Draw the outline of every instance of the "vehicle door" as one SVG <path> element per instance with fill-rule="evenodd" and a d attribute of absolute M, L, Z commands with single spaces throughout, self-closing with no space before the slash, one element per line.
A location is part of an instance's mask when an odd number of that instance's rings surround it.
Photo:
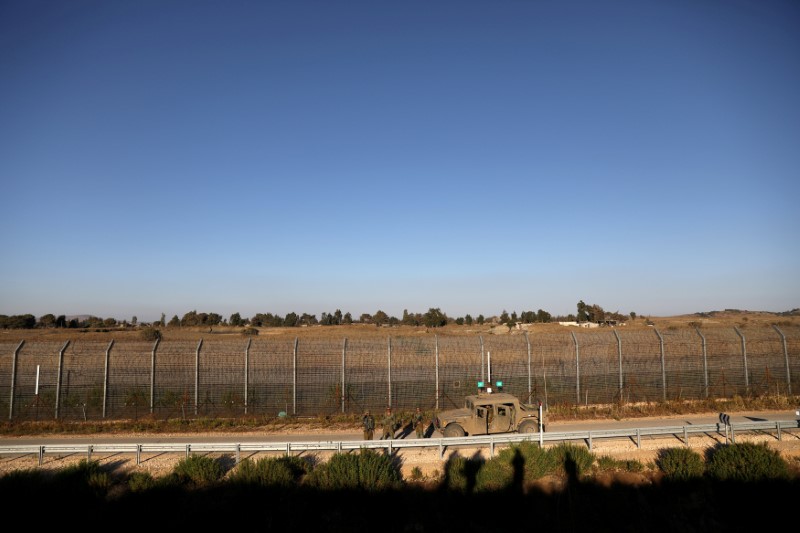
<path fill-rule="evenodd" d="M 512 431 L 513 410 L 513 406 L 506 404 L 497 404 L 499 405 L 492 406 L 494 411 L 490 418 L 491 422 L 489 426 L 490 433 L 504 433 Z"/>
<path fill-rule="evenodd" d="M 488 434 L 490 421 L 490 410 L 491 406 L 483 405 L 476 405 L 475 408 L 473 422 L 473 427 L 467 431 L 471 434 Z"/>

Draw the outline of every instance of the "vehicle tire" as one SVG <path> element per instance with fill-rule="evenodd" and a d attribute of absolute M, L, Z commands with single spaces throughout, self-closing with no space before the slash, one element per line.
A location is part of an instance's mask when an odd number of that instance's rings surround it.
<path fill-rule="evenodd" d="M 443 431 L 443 436 L 447 438 L 456 437 L 461 437 L 465 436 L 465 432 L 462 426 L 455 424 L 450 424 L 445 427 Z"/>
<path fill-rule="evenodd" d="M 532 420 L 526 420 L 521 422 L 518 429 L 518 433 L 538 433 L 538 425 L 536 421 Z"/>

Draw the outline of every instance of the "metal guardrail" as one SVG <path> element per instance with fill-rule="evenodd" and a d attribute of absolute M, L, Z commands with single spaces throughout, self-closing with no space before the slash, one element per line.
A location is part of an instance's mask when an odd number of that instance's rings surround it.
<path fill-rule="evenodd" d="M 740 423 L 727 425 L 718 423 L 681 426 L 671 426 L 625 429 L 520 434 L 516 433 L 444 438 L 379 440 L 375 441 L 266 442 L 194 443 L 178 442 L 168 443 L 122 444 L 117 443 L 101 444 L 0 445 L 0 455 L 13 456 L 38 455 L 40 466 L 46 454 L 59 456 L 83 454 L 90 460 L 93 454 L 136 454 L 136 465 L 140 464 L 142 454 L 154 454 L 177 453 L 188 455 L 195 453 L 235 454 L 237 465 L 242 452 L 251 453 L 273 452 L 287 454 L 309 452 L 344 452 L 363 449 L 381 449 L 391 453 L 396 449 L 417 448 L 438 448 L 441 459 L 448 447 L 489 448 L 492 457 L 496 445 L 511 445 L 523 442 L 538 442 L 543 447 L 544 443 L 582 441 L 592 450 L 594 440 L 605 439 L 630 439 L 641 449 L 641 437 L 656 437 L 673 436 L 686 445 L 690 436 L 700 434 L 718 434 L 735 443 L 735 433 L 774 432 L 776 440 L 781 440 L 784 432 L 800 437 L 800 420 Z"/>

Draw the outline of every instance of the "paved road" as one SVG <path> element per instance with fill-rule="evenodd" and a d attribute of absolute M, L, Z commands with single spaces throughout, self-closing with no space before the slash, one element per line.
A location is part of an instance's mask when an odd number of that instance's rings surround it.
<path fill-rule="evenodd" d="M 231 434 L 195 434 L 165 435 L 149 434 L 65 436 L 0 437 L 0 445 L 104 444 L 191 443 L 310 442 L 323 442 L 354 441 L 363 439 L 360 431 L 340 431 L 325 433 L 307 433 L 263 434 L 253 433 Z M 711 424 L 719 422 L 719 413 L 714 414 L 694 415 L 675 417 L 641 418 L 625 420 L 582 420 L 553 422 L 547 426 L 547 430 L 553 432 L 567 432 L 591 430 L 630 429 L 666 426 L 684 426 L 702 424 Z M 798 417 L 795 411 L 755 411 L 736 413 L 729 413 L 731 424 L 759 421 L 797 421 Z M 435 431 L 432 436 L 436 438 L 442 436 Z"/>

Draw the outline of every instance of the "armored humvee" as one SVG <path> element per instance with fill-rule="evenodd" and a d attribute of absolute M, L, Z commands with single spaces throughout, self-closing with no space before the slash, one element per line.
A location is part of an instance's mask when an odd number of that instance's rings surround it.
<path fill-rule="evenodd" d="M 477 435 L 514 432 L 525 433 L 533 433 L 541 431 L 545 431 L 544 421 L 540 419 L 540 405 L 522 404 L 518 398 L 511 394 L 499 392 L 492 393 L 481 391 L 474 395 L 465 396 L 465 404 L 463 408 L 442 411 L 435 416 L 433 422 L 435 428 L 441 432 L 444 437 L 459 437 L 467 435 Z"/>

